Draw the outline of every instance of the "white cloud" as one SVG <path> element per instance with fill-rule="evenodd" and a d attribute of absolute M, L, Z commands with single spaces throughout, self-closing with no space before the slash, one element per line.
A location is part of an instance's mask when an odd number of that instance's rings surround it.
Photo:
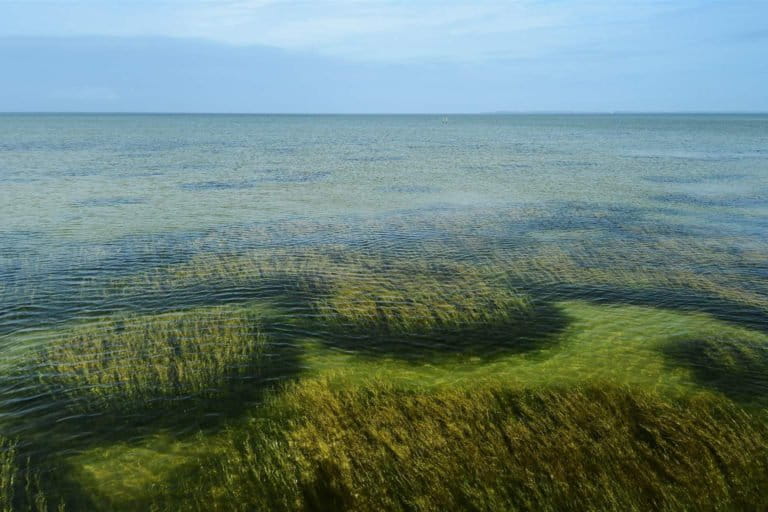
<path fill-rule="evenodd" d="M 314 51 L 335 56 L 365 60 L 397 60 L 429 57 L 476 60 L 500 53 L 521 57 L 534 57 L 551 49 L 581 42 L 573 39 L 572 26 L 595 26 L 595 34 L 589 30 L 580 31 L 579 38 L 588 40 L 600 34 L 596 27 L 608 26 L 607 30 L 615 29 L 615 25 L 640 20 L 682 5 L 685 1 L 653 0 L 575 0 L 566 2 L 554 0 L 477 0 L 472 2 L 455 0 L 320 0 L 312 1 L 290 0 L 232 0 L 223 2 L 197 2 L 182 10 L 172 31 L 181 36 L 201 37 L 234 44 L 263 44 L 285 48 Z"/>
<path fill-rule="evenodd" d="M 693 0 L 474 0 L 187 0 L 30 0 L 18 1 L 0 0 L 7 3 L 5 20 L 0 19 L 0 34 L 67 35 L 146 35 L 199 38 L 237 45 L 259 44 L 319 53 L 358 60 L 402 60 L 428 58 L 463 60 L 478 60 L 501 54 L 514 58 L 532 58 L 557 49 L 587 43 L 617 29 L 618 25 L 648 18 L 663 11 L 681 6 Z"/>

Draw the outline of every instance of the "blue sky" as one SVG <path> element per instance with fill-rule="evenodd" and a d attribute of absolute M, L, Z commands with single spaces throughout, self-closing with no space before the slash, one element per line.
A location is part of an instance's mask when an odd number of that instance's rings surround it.
<path fill-rule="evenodd" d="M 453 112 L 528 111 L 768 111 L 768 0 L 509 0 L 503 1 L 409 0 L 0 0 L 0 111 L 174 111 L 197 112 Z"/>

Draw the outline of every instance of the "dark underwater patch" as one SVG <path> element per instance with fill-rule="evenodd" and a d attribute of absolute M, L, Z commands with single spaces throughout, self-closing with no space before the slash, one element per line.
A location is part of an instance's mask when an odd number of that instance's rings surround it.
<path fill-rule="evenodd" d="M 432 274 L 388 272 L 386 286 L 375 279 L 356 280 L 352 277 L 326 295 L 319 295 L 312 305 L 315 313 L 305 330 L 318 333 L 321 342 L 335 348 L 374 357 L 389 356 L 415 361 L 434 360 L 457 355 L 491 358 L 507 353 L 535 352 L 555 341 L 554 334 L 562 330 L 570 321 L 558 307 L 503 286 L 491 286 L 471 273 L 464 275 L 462 268 L 451 267 Z"/>
<path fill-rule="evenodd" d="M 115 148 L 121 152 L 133 155 L 138 154 L 154 155 L 154 154 L 185 149 L 198 146 L 198 142 L 193 140 L 169 140 L 153 138 L 150 140 L 131 140 L 124 143 L 120 146 Z M 224 141 L 217 141 L 215 146 L 227 146 L 228 144 Z"/>
<path fill-rule="evenodd" d="M 649 211 L 643 208 L 624 205 L 597 204 L 569 201 L 550 204 L 546 214 L 540 218 L 532 219 L 525 224 L 527 230 L 535 232 L 552 231 L 602 230 L 617 236 L 639 236 L 632 228 L 649 224 L 644 217 Z"/>
<path fill-rule="evenodd" d="M 737 400 L 749 400 L 768 396 L 768 345 L 751 340 L 741 339 L 719 335 L 712 335 L 695 338 L 685 338 L 672 341 L 663 347 L 662 351 L 670 364 L 686 367 L 691 370 L 697 382 L 702 385 L 719 391 Z"/>
<path fill-rule="evenodd" d="M 508 171 L 514 171 L 532 168 L 532 165 L 522 163 L 513 162 L 507 163 L 481 165 L 466 165 L 461 167 L 462 170 L 477 172 L 486 172 L 495 170 Z"/>
<path fill-rule="evenodd" d="M 394 185 L 390 186 L 380 187 L 379 190 L 383 192 L 399 193 L 416 194 L 429 193 L 433 193 L 439 191 L 439 189 L 435 187 L 414 185 Z"/>
<path fill-rule="evenodd" d="M 148 199 L 141 197 L 104 197 L 102 198 L 96 198 L 79 201 L 73 203 L 74 206 L 85 207 L 108 207 L 128 205 L 146 204 Z"/>
<path fill-rule="evenodd" d="M 272 154 L 281 155 L 292 155 L 297 153 L 299 148 L 298 146 L 283 146 L 279 147 L 272 147 L 264 148 L 264 152 Z"/>
<path fill-rule="evenodd" d="M 41 181 L 40 177 L 28 177 L 16 176 L 14 172 L 10 170 L 0 169 L 0 183 L 5 183 L 26 184 Z"/>
<path fill-rule="evenodd" d="M 331 171 L 316 171 L 311 172 L 288 174 L 276 174 L 264 177 L 260 180 L 265 183 L 312 183 L 321 181 L 327 178 L 331 175 Z"/>
<path fill-rule="evenodd" d="M 659 152 L 657 153 L 630 153 L 621 156 L 624 158 L 642 160 L 665 161 L 678 161 L 683 162 L 687 161 L 694 162 L 728 162 L 738 160 L 742 157 L 732 154 L 702 153 L 693 152 L 689 154 L 681 153 L 669 153 Z"/>
<path fill-rule="evenodd" d="M 726 173 L 722 174 L 714 174 L 702 176 L 681 176 L 659 175 L 644 176 L 640 178 L 647 182 L 663 184 L 698 184 L 710 182 L 733 181 L 742 179 L 748 176 L 746 174 L 730 173 Z"/>
<path fill-rule="evenodd" d="M 344 158 L 344 161 L 351 162 L 361 162 L 366 163 L 377 162 L 403 161 L 406 158 L 402 156 L 363 156 L 361 157 L 350 157 Z"/>
<path fill-rule="evenodd" d="M 504 163 L 506 164 L 501 164 L 499 167 L 503 170 L 514 171 L 512 170 L 528 169 L 533 167 L 529 164 L 517 163 Z"/>
<path fill-rule="evenodd" d="M 79 168 L 75 169 L 67 169 L 60 172 L 55 172 L 51 174 L 55 177 L 63 176 L 64 177 L 85 177 L 98 176 L 104 174 L 103 169 L 98 169 Z"/>
<path fill-rule="evenodd" d="M 570 169 L 577 168 L 585 168 L 587 167 L 592 168 L 598 165 L 596 162 L 588 161 L 570 160 L 562 159 L 548 162 L 558 168 L 566 168 Z"/>
<path fill-rule="evenodd" d="M 300 173 L 283 174 L 278 171 L 270 171 L 270 173 L 254 178 L 242 180 L 217 180 L 193 182 L 186 183 L 179 185 L 180 190 L 191 191 L 224 190 L 242 190 L 254 188 L 261 184 L 278 183 L 286 184 L 293 183 L 312 183 L 322 181 L 330 176 L 332 172 L 326 171 L 319 171 Z"/>
<path fill-rule="evenodd" d="M 257 186 L 257 182 L 252 180 L 243 180 L 241 181 L 204 181 L 185 183 L 180 185 L 179 188 L 183 190 L 190 191 L 224 190 L 239 190 L 253 188 Z"/>
<path fill-rule="evenodd" d="M 768 202 L 767 198 L 749 197 L 732 197 L 728 198 L 718 197 L 704 197 L 681 193 L 671 193 L 667 194 L 657 195 L 652 197 L 653 200 L 666 203 L 684 204 L 701 207 L 748 207 L 765 206 Z"/>

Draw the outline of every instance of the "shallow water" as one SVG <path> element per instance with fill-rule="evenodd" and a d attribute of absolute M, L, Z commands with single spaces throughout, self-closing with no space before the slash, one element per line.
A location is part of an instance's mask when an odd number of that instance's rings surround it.
<path fill-rule="evenodd" d="M 768 394 L 768 238 L 768 115 L 451 116 L 364 116 L 86 115 L 1 115 L 0 136 L 0 435 L 17 438 L 42 472 L 67 467 L 75 476 L 65 484 L 113 504 L 197 454 L 184 441 L 186 435 L 211 435 L 260 405 L 263 391 L 287 380 L 326 374 L 352 382 L 378 378 L 407 386 L 460 386 L 490 378 L 527 385 L 607 381 L 674 393 L 714 392 L 747 407 L 765 407 Z M 230 371 L 245 359 L 224 359 L 222 374 L 201 374 L 129 393 L 127 383 L 103 368 L 97 384 L 83 376 L 83 360 L 117 360 L 120 367 L 140 373 L 165 353 L 130 352 L 125 346 L 135 325 L 142 340 L 177 316 L 220 319 L 217 307 L 227 307 L 222 315 L 255 314 L 266 340 L 257 374 Z M 205 354 L 240 334 L 207 331 Z M 57 365 L 51 348 L 65 344 L 78 364 Z M 86 343 L 101 336 L 110 341 L 97 348 Z"/>

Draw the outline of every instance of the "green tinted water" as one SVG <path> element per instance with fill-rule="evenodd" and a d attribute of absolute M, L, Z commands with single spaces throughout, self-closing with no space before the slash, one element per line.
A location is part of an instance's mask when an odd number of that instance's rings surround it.
<path fill-rule="evenodd" d="M 634 386 L 670 395 L 715 393 L 752 410 L 765 408 L 768 387 L 768 175 L 768 118 L 761 116 L 458 116 L 443 124 L 441 116 L 4 116 L 0 121 L 0 435 L 20 440 L 23 452 L 43 474 L 66 471 L 72 475 L 55 486 L 107 509 L 147 487 L 162 485 L 180 465 L 195 464 L 214 452 L 219 434 L 258 414 L 264 394 L 281 382 L 323 375 L 354 386 L 376 379 L 408 388 L 469 387 L 488 380 L 522 386 L 577 385 L 588 382 Z M 260 334 L 253 351 L 232 352 L 233 340 L 250 343 L 242 318 L 255 318 Z"/>

